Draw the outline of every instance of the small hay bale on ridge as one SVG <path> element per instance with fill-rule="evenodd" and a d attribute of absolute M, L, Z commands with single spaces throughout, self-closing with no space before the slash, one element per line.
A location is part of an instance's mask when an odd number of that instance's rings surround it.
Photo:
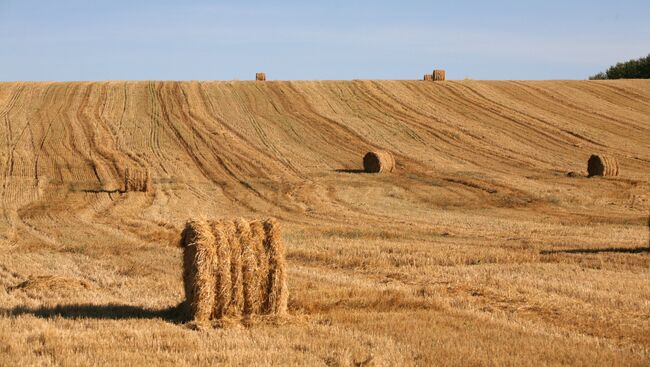
<path fill-rule="evenodd" d="M 371 151 L 366 154 L 363 159 L 364 171 L 368 173 L 375 173 L 392 172 L 395 167 L 395 161 L 393 156 L 391 152 L 385 151 Z"/>
<path fill-rule="evenodd" d="M 426 81 L 431 81 L 435 80 L 433 78 L 433 74 L 425 74 L 423 80 Z"/>
<path fill-rule="evenodd" d="M 434 70 L 433 73 L 433 80 L 436 81 L 445 81 L 446 79 L 446 74 L 445 70 Z"/>
<path fill-rule="evenodd" d="M 262 72 L 258 73 L 256 73 L 256 81 L 266 81 L 266 74 Z"/>
<path fill-rule="evenodd" d="M 588 161 L 588 165 L 587 169 L 588 173 L 588 177 L 599 176 L 619 176 L 619 167 L 617 159 L 615 157 L 604 155 L 592 154 Z"/>

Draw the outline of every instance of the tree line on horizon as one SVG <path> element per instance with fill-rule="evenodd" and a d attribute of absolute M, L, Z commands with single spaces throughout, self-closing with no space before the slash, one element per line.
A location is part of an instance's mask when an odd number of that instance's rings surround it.
<path fill-rule="evenodd" d="M 591 80 L 623 79 L 650 79 L 650 53 L 648 56 L 638 59 L 618 63 L 607 70 L 594 75 L 589 78 Z"/>

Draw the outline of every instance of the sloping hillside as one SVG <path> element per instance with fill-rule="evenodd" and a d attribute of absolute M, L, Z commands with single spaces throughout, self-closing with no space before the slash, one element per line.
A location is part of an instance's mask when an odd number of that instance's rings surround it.
<path fill-rule="evenodd" d="M 650 242 L 650 81 L 619 81 L 482 82 L 474 81 L 436 83 L 411 81 L 0 83 L 1 203 L 0 240 L 0 340 L 10 345 L 0 363 L 33 363 L 45 357 L 55 361 L 191 364 L 195 361 L 249 363 L 265 352 L 269 359 L 291 363 L 346 364 L 370 359 L 377 364 L 528 364 L 532 361 L 575 365 L 648 363 L 650 356 Z M 166 314 L 183 298 L 177 240 L 184 220 L 194 216 L 276 216 L 284 225 L 290 271 L 290 307 L 297 320 L 286 325 L 197 333 L 174 323 Z M 391 150 L 397 160 L 397 171 L 383 176 L 360 173 L 362 154 L 373 149 Z M 621 177 L 587 179 L 584 172 L 589 154 L 599 152 L 618 157 Z M 150 170 L 154 187 L 153 193 L 119 193 L 126 168 Z M 32 289 L 24 283 L 35 276 L 56 276 L 61 286 Z M 30 354 L 39 342 L 45 353 Z"/>

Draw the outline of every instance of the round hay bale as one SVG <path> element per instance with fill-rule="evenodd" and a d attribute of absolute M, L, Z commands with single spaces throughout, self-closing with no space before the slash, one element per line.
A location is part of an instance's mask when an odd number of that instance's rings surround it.
<path fill-rule="evenodd" d="M 618 176 L 619 172 L 619 168 L 618 161 L 612 156 L 592 154 L 588 161 L 588 165 L 587 169 L 589 177 L 598 176 Z"/>
<path fill-rule="evenodd" d="M 363 164 L 365 172 L 371 173 L 375 173 L 392 172 L 395 167 L 395 161 L 392 153 L 385 151 L 371 151 L 366 154 L 363 159 Z"/>

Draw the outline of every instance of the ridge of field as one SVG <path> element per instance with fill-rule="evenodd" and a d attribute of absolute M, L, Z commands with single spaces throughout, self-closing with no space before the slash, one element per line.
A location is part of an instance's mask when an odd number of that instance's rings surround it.
<path fill-rule="evenodd" d="M 0 141 L 2 181 L 0 192 L 0 365 L 157 364 L 161 365 L 258 364 L 391 365 L 648 365 L 650 355 L 650 81 L 361 81 L 0 83 Z M 287 249 L 291 319 L 285 322 L 194 332 L 176 321 L 173 309 L 183 298 L 179 233 L 188 217 L 274 217 L 282 221 Z M 395 155 L 396 172 L 378 175 L 360 173 L 363 154 L 379 148 Z M 616 156 L 620 166 L 620 177 L 585 178 L 587 160 L 593 152 Z M 120 193 L 125 167 L 150 170 L 154 189 L 151 193 Z"/>

